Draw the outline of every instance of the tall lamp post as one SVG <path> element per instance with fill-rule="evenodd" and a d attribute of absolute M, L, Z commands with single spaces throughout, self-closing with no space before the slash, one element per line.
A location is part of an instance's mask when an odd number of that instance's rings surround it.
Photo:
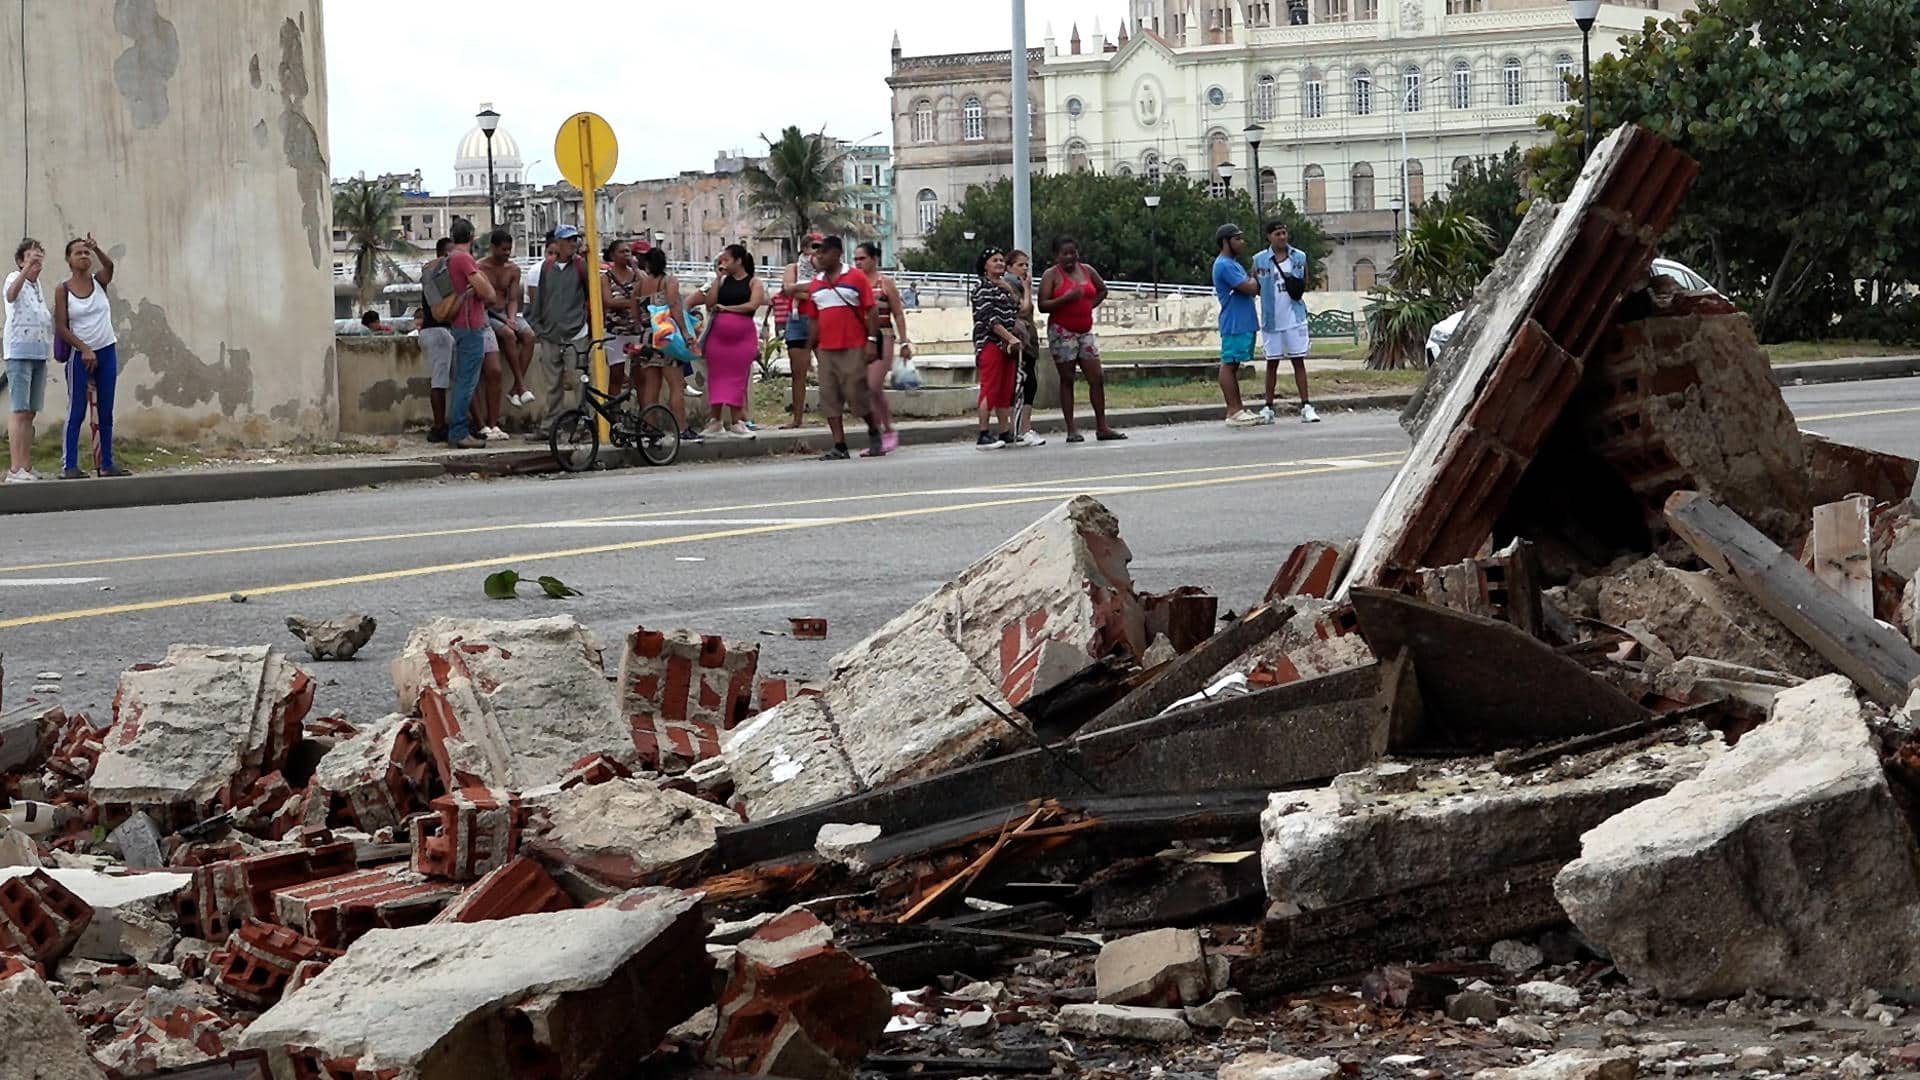
<path fill-rule="evenodd" d="M 479 126 L 485 137 L 486 143 L 490 229 L 498 226 L 492 141 L 500 120 L 500 114 L 487 103 L 476 116 Z"/>
<path fill-rule="evenodd" d="M 1156 302 L 1159 298 L 1160 284 L 1157 261 L 1158 244 L 1157 235 L 1157 210 L 1161 202 L 1161 196 L 1157 194 L 1148 194 L 1142 199 L 1149 211 L 1150 221 L 1150 257 L 1153 286 L 1153 296 Z"/>
<path fill-rule="evenodd" d="M 1257 220 L 1264 229 L 1264 214 L 1262 204 L 1263 193 L 1262 188 L 1262 175 L 1259 162 L 1259 149 L 1263 138 L 1264 130 L 1260 124 L 1253 123 L 1243 130 L 1251 151 L 1252 169 L 1252 189 Z"/>
<path fill-rule="evenodd" d="M 1231 183 L 1237 167 L 1232 161 L 1221 162 L 1217 167 L 1222 183 L 1222 198 L 1228 198 L 1231 194 Z"/>
<path fill-rule="evenodd" d="M 1590 38 L 1601 4 L 1601 0 L 1571 0 L 1571 9 L 1575 21 L 1582 34 L 1582 98 L 1584 117 L 1584 136 L 1582 146 L 1582 157 L 1583 163 L 1591 152 L 1593 141 L 1593 118 L 1591 98 L 1590 67 Z"/>

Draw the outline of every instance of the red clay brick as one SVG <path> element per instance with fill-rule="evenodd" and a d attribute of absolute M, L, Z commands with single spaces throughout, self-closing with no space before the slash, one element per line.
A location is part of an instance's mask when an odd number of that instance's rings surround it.
<path fill-rule="evenodd" d="M 0 879 L 0 949 L 16 950 L 32 960 L 45 964 L 53 963 L 72 948 L 93 917 L 93 909 L 41 869 L 27 874 Z"/>
<path fill-rule="evenodd" d="M 521 915 L 567 910 L 577 906 L 540 863 L 522 855 L 484 876 L 434 917 L 433 923 L 472 923 Z"/>
<path fill-rule="evenodd" d="M 274 892 L 275 913 L 280 923 L 303 932 L 330 948 L 343 949 L 370 929 L 408 927 L 426 923 L 460 893 L 456 885 L 424 879 L 402 867 L 379 867 L 331 877 Z"/>

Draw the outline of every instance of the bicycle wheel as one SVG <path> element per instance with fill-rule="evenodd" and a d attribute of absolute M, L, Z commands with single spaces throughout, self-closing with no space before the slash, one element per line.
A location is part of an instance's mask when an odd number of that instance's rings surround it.
<path fill-rule="evenodd" d="M 676 460 L 680 445 L 680 431 L 672 411 L 663 405 L 654 404 L 641 411 L 639 419 L 639 448 L 645 460 L 652 465 L 663 466 L 672 464 Z"/>
<path fill-rule="evenodd" d="M 565 472 L 584 472 L 594 467 L 599 451 L 598 423 L 593 415 L 581 409 L 575 409 L 564 413 L 556 420 L 550 433 L 549 444 L 559 468 Z"/>

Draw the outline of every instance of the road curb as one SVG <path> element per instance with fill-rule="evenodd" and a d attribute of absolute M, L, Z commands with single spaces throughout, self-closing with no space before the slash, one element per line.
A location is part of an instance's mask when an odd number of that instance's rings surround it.
<path fill-rule="evenodd" d="M 348 464 L 269 466 L 241 469 L 188 470 L 122 478 L 93 478 L 70 481 L 57 480 L 0 487 L 0 514 L 45 513 L 72 510 L 94 510 L 285 497 L 398 482 L 437 478 L 446 475 L 446 466 L 434 461 L 379 461 Z"/>
<path fill-rule="evenodd" d="M 1920 355 L 1807 362 L 1773 365 L 1772 372 L 1776 384 L 1782 386 L 1806 385 L 1899 378 L 1920 375 Z"/>

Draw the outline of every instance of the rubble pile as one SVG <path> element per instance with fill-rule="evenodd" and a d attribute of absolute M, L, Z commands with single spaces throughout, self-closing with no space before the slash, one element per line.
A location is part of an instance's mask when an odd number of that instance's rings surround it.
<path fill-rule="evenodd" d="M 1912 496 L 1919 463 L 1798 433 L 1741 314 L 1648 276 L 1648 264 L 1695 166 L 1647 132 L 1623 128 L 1596 149 L 1568 203 L 1535 208 L 1404 420 L 1415 446 L 1359 538 L 1312 540 L 1280 553 L 1262 604 L 1237 615 L 1197 588 L 1141 592 L 1115 515 L 1088 496 L 1062 504 L 838 657 L 810 690 L 760 679 L 759 646 L 690 630 L 632 625 L 614 662 L 575 619 L 442 620 L 414 629 L 391 665 L 398 709 L 388 717 L 319 717 L 315 679 L 271 647 L 178 645 L 124 675 L 112 717 L 0 717 L 0 1078 L 275 1077 L 315 1080 L 673 1076 L 1058 1076 L 1626 1078 L 1645 1075 L 1881 1076 L 1920 1069 L 1920 933 L 1920 531 Z M 372 620 L 293 621 L 317 660 L 364 662 Z"/>

